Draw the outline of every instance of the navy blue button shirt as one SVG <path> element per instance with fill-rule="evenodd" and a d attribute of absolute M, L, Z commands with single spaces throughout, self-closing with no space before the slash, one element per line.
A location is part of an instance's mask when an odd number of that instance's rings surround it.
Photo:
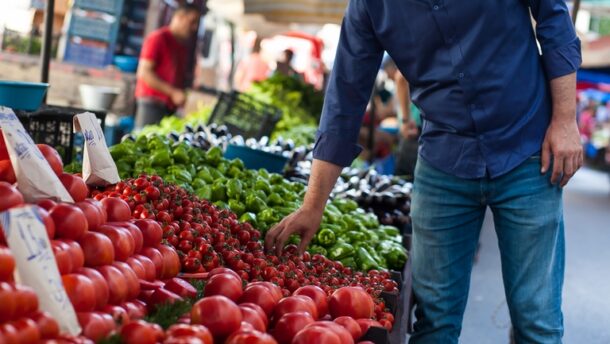
<path fill-rule="evenodd" d="M 540 149 L 552 113 L 549 80 L 577 71 L 581 61 L 580 46 L 564 0 L 350 0 L 343 22 L 334 66 L 329 83 L 313 157 L 347 167 L 363 149 L 357 144 L 358 133 L 384 51 L 388 52 L 410 84 L 412 100 L 421 110 L 424 121 L 419 155 L 436 168 L 461 178 L 497 177 L 511 170 Z M 532 25 L 530 10 L 535 22 L 535 29 Z"/>

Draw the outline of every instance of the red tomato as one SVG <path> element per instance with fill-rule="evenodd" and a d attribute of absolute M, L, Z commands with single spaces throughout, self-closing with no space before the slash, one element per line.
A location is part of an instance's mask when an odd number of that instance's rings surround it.
<path fill-rule="evenodd" d="M 85 262 L 86 266 L 93 267 L 111 264 L 114 260 L 115 253 L 113 243 L 109 237 L 103 234 L 96 232 L 86 232 L 79 242 L 84 252 Z"/>
<path fill-rule="evenodd" d="M 120 325 L 128 323 L 130 321 L 130 317 L 126 309 L 120 306 L 116 305 L 107 305 L 101 309 L 102 312 L 111 315 L 115 322 Z"/>
<path fill-rule="evenodd" d="M 75 273 L 81 274 L 88 277 L 94 284 L 96 304 L 95 309 L 100 310 L 107 305 L 109 298 L 109 293 L 110 293 L 108 284 L 105 279 L 103 275 L 98 271 L 91 268 L 82 268 L 75 271 Z"/>
<path fill-rule="evenodd" d="M 17 306 L 16 301 L 16 292 L 14 288 L 10 284 L 6 282 L 0 282 L 0 323 L 13 319 L 16 311 Z"/>
<path fill-rule="evenodd" d="M 107 318 L 108 314 L 105 314 L 97 312 L 82 312 L 77 314 L 78 321 L 82 329 L 82 335 L 96 342 L 100 341 L 102 339 L 108 337 L 115 327 L 111 315 L 110 318 L 111 322 L 109 323 Z"/>
<path fill-rule="evenodd" d="M 76 240 L 80 239 L 88 229 L 88 225 L 86 217 L 81 209 L 73 205 L 65 203 L 60 203 L 51 209 L 50 215 L 54 222 L 56 231 L 56 237 L 61 238 Z"/>
<path fill-rule="evenodd" d="M 355 319 L 370 318 L 374 315 L 374 303 L 370 295 L 363 289 L 359 287 L 342 287 L 334 292 L 330 298 L 329 304 L 329 308 L 332 318 L 336 318 L 340 316 L 350 316 Z"/>
<path fill-rule="evenodd" d="M 285 314 L 278 320 L 276 325 L 273 331 L 273 335 L 279 344 L 290 344 L 293 339 L 297 333 L 308 325 L 315 322 L 313 318 L 309 313 L 305 312 L 294 312 Z"/>
<path fill-rule="evenodd" d="M 162 328 L 158 325 L 149 323 L 142 320 L 136 320 L 124 325 L 121 329 L 120 334 L 122 339 L 125 344 L 154 344 L 163 341 L 165 335 Z"/>
<path fill-rule="evenodd" d="M 119 198 L 115 197 L 109 197 L 103 199 L 100 201 L 103 209 L 107 215 L 107 221 L 113 222 L 120 221 L 128 221 L 131 217 L 131 210 L 127 202 Z"/>
<path fill-rule="evenodd" d="M 205 326 L 201 325 L 192 325 L 180 324 L 176 324 L 169 327 L 167 331 L 167 336 L 176 338 L 183 337 L 194 337 L 200 339 L 203 343 L 208 344 L 213 344 L 213 337 L 211 333 Z"/>
<path fill-rule="evenodd" d="M 164 288 L 177 294 L 184 298 L 195 298 L 197 294 L 197 289 L 188 282 L 183 279 L 175 277 L 169 280 L 165 283 Z"/>
<path fill-rule="evenodd" d="M 144 267 L 140 261 L 133 256 L 127 259 L 126 262 L 132 269 L 133 271 L 140 280 L 146 280 L 146 272 Z"/>
<path fill-rule="evenodd" d="M 267 326 L 260 313 L 252 308 L 239 306 L 240 310 L 242 314 L 242 322 L 246 322 L 252 325 L 253 328 L 258 331 L 266 332 L 266 326 Z"/>
<path fill-rule="evenodd" d="M 227 297 L 233 301 L 237 301 L 243 293 L 242 286 L 242 282 L 240 278 L 237 278 L 231 274 L 224 273 L 212 276 L 208 281 L 206 285 L 204 290 L 205 296 L 222 295 Z"/>
<path fill-rule="evenodd" d="M 272 294 L 277 302 L 278 302 L 285 296 L 283 296 L 281 288 L 277 285 L 273 283 L 266 281 L 257 281 L 255 282 L 249 283 L 248 286 L 260 285 L 263 286 L 269 290 Z"/>
<path fill-rule="evenodd" d="M 9 158 L 4 160 L 0 160 L 0 181 L 6 182 L 12 184 L 16 183 L 17 179 L 11 162 Z"/>
<path fill-rule="evenodd" d="M 78 243 L 72 240 L 62 240 L 69 246 L 68 251 L 70 255 L 72 262 L 72 269 L 73 271 L 80 268 L 84 266 L 85 260 L 83 249 L 81 247 Z"/>
<path fill-rule="evenodd" d="M 383 326 L 377 321 L 371 319 L 365 318 L 367 319 L 358 319 L 356 320 L 361 329 L 362 335 L 366 334 L 369 328 L 372 327 L 378 327 L 383 328 Z"/>
<path fill-rule="evenodd" d="M 224 296 L 218 295 L 204 298 L 196 302 L 193 306 L 191 313 L 191 320 L 193 324 L 202 324 L 210 330 L 214 337 L 223 338 L 234 332 L 240 327 L 242 319 L 240 308 L 232 301 Z"/>
<path fill-rule="evenodd" d="M 279 301 L 274 310 L 274 321 L 278 321 L 284 314 L 296 312 L 306 312 L 310 314 L 315 319 L 317 319 L 317 310 L 314 302 L 309 297 L 303 296 L 290 296 Z"/>
<path fill-rule="evenodd" d="M 14 207 L 24 204 L 24 199 L 22 194 L 18 191 L 16 187 L 9 183 L 0 181 L 0 212 L 8 209 Z"/>
<path fill-rule="evenodd" d="M 3 338 L 4 342 L 4 343 L 11 344 L 19 344 L 19 340 L 17 332 L 17 330 L 14 325 L 13 325 L 9 322 L 1 325 L 0 326 L 0 338 Z"/>
<path fill-rule="evenodd" d="M 94 310 L 96 303 L 96 296 L 94 283 L 86 276 L 78 274 L 68 274 L 62 276 L 63 285 L 72 304 L 76 312 L 89 312 Z"/>
<path fill-rule="evenodd" d="M 129 231 L 121 227 L 108 225 L 103 225 L 98 228 L 98 232 L 108 237 L 111 241 L 113 245 L 114 249 L 114 259 L 120 261 L 124 261 L 128 258 L 134 254 L 135 246 L 134 240 Z"/>
<path fill-rule="evenodd" d="M 156 278 L 156 274 L 155 265 L 151 259 L 143 255 L 135 255 L 129 258 L 133 258 L 136 260 L 143 266 L 144 270 L 144 279 L 148 281 L 152 281 Z M 128 262 L 129 264 L 129 260 L 128 258 Z"/>
<path fill-rule="evenodd" d="M 44 225 L 48 235 L 49 239 L 51 240 L 55 238 L 55 224 L 48 211 L 40 206 L 36 208 L 36 209 Z"/>
<path fill-rule="evenodd" d="M 9 159 L 10 156 L 9 155 L 4 137 L 2 132 L 0 130 L 0 159 L 4 160 L 5 159 Z"/>
<path fill-rule="evenodd" d="M 251 331 L 239 331 L 233 334 L 226 340 L 225 344 L 277 344 L 276 340 L 273 337 L 266 333 L 253 330 Z"/>
<path fill-rule="evenodd" d="M 51 240 L 51 244 L 60 275 L 62 275 L 71 273 L 73 270 L 73 264 L 71 255 L 69 251 L 69 246 L 65 242 L 57 240 Z"/>
<path fill-rule="evenodd" d="M 84 181 L 81 177 L 67 173 L 63 173 L 59 175 L 59 179 L 75 202 L 79 202 L 84 201 L 88 194 L 88 188 Z"/>
<path fill-rule="evenodd" d="M 129 316 L 130 319 L 137 320 L 143 318 L 146 314 L 146 306 L 138 302 L 127 302 L 123 304 L 122 303 L 122 308 L 124 308 Z"/>
<path fill-rule="evenodd" d="M 326 328 L 334 332 L 340 339 L 342 344 L 354 344 L 354 340 L 352 336 L 349 331 L 342 326 L 338 324 L 331 321 L 318 321 L 308 326 L 313 326 Z"/>
<path fill-rule="evenodd" d="M 140 292 L 140 287 L 138 277 L 128 264 L 124 262 L 116 261 L 111 265 L 119 269 L 125 278 L 128 287 L 127 300 L 131 300 L 136 298 Z"/>
<path fill-rule="evenodd" d="M 0 246 L 0 281 L 13 281 L 13 276 L 15 265 L 15 261 L 8 247 L 4 247 Z"/>
<path fill-rule="evenodd" d="M 170 291 L 163 288 L 159 288 L 154 290 L 149 298 L 146 303 L 149 309 L 154 309 L 154 307 L 161 304 L 168 303 L 173 304 L 174 302 L 183 300 L 183 298 L 176 294 Z"/>
<path fill-rule="evenodd" d="M 163 256 L 158 249 L 150 247 L 145 247 L 142 252 L 142 255 L 148 258 L 152 261 L 155 267 L 155 274 L 156 278 L 161 278 L 163 270 Z"/>
<path fill-rule="evenodd" d="M 297 333 L 293 340 L 291 344 L 308 344 L 312 343 L 321 344 L 342 344 L 339 336 L 329 329 L 317 326 L 308 326 Z"/>
<path fill-rule="evenodd" d="M 335 319 L 334 318 L 334 322 L 342 326 L 351 334 L 352 338 L 356 341 L 363 335 L 362 330 L 360 326 L 356 320 L 351 317 L 346 316 L 342 316 Z"/>
<path fill-rule="evenodd" d="M 44 144 L 37 144 L 37 146 L 40 151 L 51 167 L 54 173 L 58 176 L 63 173 L 63 165 L 61 157 L 57 151 L 52 147 L 48 145 Z"/>
<path fill-rule="evenodd" d="M 15 296 L 15 302 L 16 306 L 14 316 L 15 319 L 22 317 L 31 315 L 38 310 L 38 299 L 36 294 L 32 288 L 22 285 L 15 285 L 14 290 L 16 291 Z"/>
<path fill-rule="evenodd" d="M 50 199 L 42 199 L 36 203 L 38 206 L 48 211 L 54 207 L 54 206 L 58 204 L 54 201 Z"/>
<path fill-rule="evenodd" d="M 121 227 L 128 230 L 133 238 L 134 240 L 134 253 L 140 253 L 143 247 L 143 238 L 142 231 L 136 226 L 132 223 L 128 222 L 115 222 L 117 223 L 113 223 L 113 224 Z"/>
<path fill-rule="evenodd" d="M 327 294 L 319 287 L 310 285 L 308 286 L 304 286 L 297 289 L 292 295 L 301 295 L 309 297 L 313 300 L 316 305 L 319 317 L 324 317 L 328 313 L 328 309 Z"/>
<path fill-rule="evenodd" d="M 272 314 L 277 302 L 275 298 L 268 288 L 262 285 L 248 285 L 239 300 L 240 303 L 253 303 L 261 307 L 269 318 Z"/>
<path fill-rule="evenodd" d="M 56 338 L 59 334 L 59 326 L 56 320 L 48 313 L 40 311 L 32 315 L 31 319 L 35 321 L 40 332 L 42 339 L 51 339 Z"/>
<path fill-rule="evenodd" d="M 128 292 L 128 287 L 126 278 L 123 275 L 120 270 L 113 266 L 109 265 L 107 265 L 96 268 L 104 277 L 107 282 L 109 290 L 109 298 L 108 303 L 118 305 L 122 303 L 126 300 Z"/>
<path fill-rule="evenodd" d="M 103 210 L 101 209 L 101 205 L 98 201 L 92 200 L 83 200 L 85 201 L 75 203 L 76 206 L 82 210 L 86 218 L 88 225 L 88 230 L 95 230 L 105 222 L 103 216 Z"/>
<path fill-rule="evenodd" d="M 157 246 L 157 248 L 161 254 L 163 258 L 162 272 L 160 278 L 163 279 L 169 279 L 177 276 L 180 271 L 181 266 L 180 261 L 178 254 L 175 249 L 166 245 L 162 244 Z"/>
<path fill-rule="evenodd" d="M 22 344 L 37 344 L 41 338 L 41 334 L 36 322 L 31 319 L 23 318 L 16 321 L 12 321 L 11 324 L 15 327 L 17 334 L 17 343 Z"/>
<path fill-rule="evenodd" d="M 232 275 L 239 279 L 241 279 L 241 278 L 235 271 L 228 268 L 220 267 L 210 270 L 208 274 L 208 278 L 210 278 L 215 275 L 225 273 L 231 274 Z"/>
<path fill-rule="evenodd" d="M 239 306 L 241 308 L 249 308 L 257 312 L 263 321 L 265 325 L 265 327 L 267 327 L 269 322 L 268 318 L 264 310 L 259 305 L 252 303 L 240 303 Z"/>
<path fill-rule="evenodd" d="M 143 245 L 146 247 L 155 247 L 159 245 L 163 237 L 163 232 L 162 228 L 158 222 L 150 219 L 141 219 L 135 221 L 134 224 L 141 230 L 143 238 Z"/>

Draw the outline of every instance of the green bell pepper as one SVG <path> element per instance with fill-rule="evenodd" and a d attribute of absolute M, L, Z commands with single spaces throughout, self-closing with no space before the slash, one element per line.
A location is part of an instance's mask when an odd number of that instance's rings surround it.
<path fill-rule="evenodd" d="M 173 158 L 176 163 L 186 164 L 189 163 L 190 159 L 189 154 L 189 150 L 182 145 L 179 145 L 173 150 L 172 155 Z"/>
<path fill-rule="evenodd" d="M 378 269 L 380 268 L 378 264 L 370 254 L 364 247 L 359 247 L 356 252 L 357 261 L 359 266 L 361 270 L 366 271 L 368 271 L 374 269 Z"/>
<path fill-rule="evenodd" d="M 351 243 L 359 243 L 367 241 L 366 239 L 367 239 L 366 235 L 359 231 L 352 231 L 345 232 L 344 237 Z"/>
<path fill-rule="evenodd" d="M 217 201 L 213 203 L 217 208 L 222 209 L 228 209 L 228 207 L 226 203 L 222 201 Z"/>
<path fill-rule="evenodd" d="M 231 199 L 228 202 L 228 206 L 238 217 L 245 213 L 246 208 L 244 204 L 235 199 Z"/>
<path fill-rule="evenodd" d="M 281 205 L 285 202 L 284 201 L 280 195 L 273 193 L 271 194 L 270 194 L 267 200 L 267 203 L 272 206 L 276 206 Z"/>
<path fill-rule="evenodd" d="M 279 184 L 283 182 L 284 182 L 284 177 L 281 175 L 276 173 L 272 173 L 270 176 L 269 181 L 270 184 Z M 265 179 L 267 179 L 266 177 Z"/>
<path fill-rule="evenodd" d="M 377 249 L 380 255 L 384 257 L 387 263 L 389 268 L 393 269 L 398 270 L 402 269 L 408 258 L 406 250 L 402 245 L 392 241 L 382 241 L 377 245 Z"/>
<path fill-rule="evenodd" d="M 343 242 L 337 242 L 337 243 L 328 249 L 328 254 L 330 259 L 337 260 L 353 255 L 354 253 L 354 247 L 351 245 L 347 243 Z"/>
<path fill-rule="evenodd" d="M 358 267 L 356 260 L 352 257 L 349 257 L 339 260 L 345 267 L 349 267 L 354 269 Z"/>
<path fill-rule="evenodd" d="M 118 161 L 117 160 L 125 158 L 127 159 L 134 158 L 135 160 L 135 148 L 132 143 L 127 143 L 130 141 L 125 141 L 125 142 L 115 145 L 109 148 L 110 153 L 113 159 L 113 160 Z"/>
<path fill-rule="evenodd" d="M 255 214 L 251 212 L 245 212 L 239 217 L 239 221 L 242 222 L 246 222 L 251 224 L 256 227 L 257 222 L 257 218 Z"/>
<path fill-rule="evenodd" d="M 207 163 L 213 166 L 217 166 L 221 161 L 223 158 L 223 153 L 221 148 L 217 146 L 211 148 L 207 151 L 205 155 L 205 159 Z"/>
<path fill-rule="evenodd" d="M 177 181 L 190 184 L 192 181 L 192 176 L 187 170 L 182 167 L 178 165 L 174 165 L 167 168 L 167 174 L 174 177 Z"/>
<path fill-rule="evenodd" d="M 333 201 L 333 203 L 343 214 L 348 213 L 358 209 L 358 205 L 355 201 L 351 200 L 343 199 L 337 199 Z"/>
<path fill-rule="evenodd" d="M 268 209 L 264 209 L 258 213 L 257 218 L 257 219 L 268 224 L 271 224 L 279 222 L 280 218 L 276 213 L 274 209 L 272 208 L 266 208 Z"/>
<path fill-rule="evenodd" d="M 249 194 L 246 198 L 246 208 L 247 210 L 252 212 L 257 213 L 261 212 L 266 206 L 265 202 L 255 194 Z"/>
<path fill-rule="evenodd" d="M 212 195 L 211 199 L 216 202 L 217 201 L 223 201 L 223 202 L 227 200 L 226 188 L 224 184 L 219 182 L 215 182 L 212 187 Z"/>
<path fill-rule="evenodd" d="M 324 248 L 320 246 L 316 245 L 310 245 L 308 248 L 308 252 L 313 255 L 314 254 L 320 254 L 324 256 L 327 256 L 327 250 Z"/>
<path fill-rule="evenodd" d="M 242 191 L 243 190 L 242 183 L 237 179 L 230 179 L 227 183 L 227 196 L 232 199 L 238 199 L 241 197 Z"/>
<path fill-rule="evenodd" d="M 271 193 L 271 187 L 269 183 L 265 180 L 261 179 L 257 179 L 255 183 L 254 189 L 257 190 L 263 191 L 267 195 Z"/>
<path fill-rule="evenodd" d="M 212 197 L 212 187 L 209 185 L 204 185 L 196 189 L 195 193 L 197 197 L 201 198 L 199 199 L 210 200 Z"/>
<path fill-rule="evenodd" d="M 173 163 L 170 153 L 168 150 L 162 149 L 164 150 L 158 150 L 154 152 L 150 158 L 150 159 L 152 166 L 166 167 L 172 165 Z"/>
<path fill-rule="evenodd" d="M 322 228 L 316 233 L 315 238 L 318 244 L 324 247 L 330 247 L 336 244 L 336 237 L 334 232 L 330 229 L 326 228 Z"/>

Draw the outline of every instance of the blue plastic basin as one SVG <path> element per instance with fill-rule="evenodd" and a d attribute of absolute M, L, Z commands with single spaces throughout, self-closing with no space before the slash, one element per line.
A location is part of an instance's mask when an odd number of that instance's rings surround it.
<path fill-rule="evenodd" d="M 121 71 L 127 72 L 131 72 L 132 73 L 137 71 L 138 63 L 139 61 L 137 57 L 128 56 L 122 55 L 118 55 L 113 58 L 113 64 L 118 67 Z"/>
<path fill-rule="evenodd" d="M 0 105 L 14 109 L 21 110 L 32 111 L 38 109 L 40 106 L 50 84 L 42 83 L 25 82 L 0 80 Z"/>
<path fill-rule="evenodd" d="M 283 156 L 249 148 L 245 146 L 240 146 L 229 144 L 223 156 L 228 159 L 240 158 L 248 169 L 258 169 L 262 168 L 272 173 L 281 173 L 287 163 L 288 159 Z"/>

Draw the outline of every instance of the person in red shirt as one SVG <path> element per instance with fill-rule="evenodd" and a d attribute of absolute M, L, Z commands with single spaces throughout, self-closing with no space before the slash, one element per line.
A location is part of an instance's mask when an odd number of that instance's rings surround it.
<path fill-rule="evenodd" d="M 135 95 L 137 106 L 135 122 L 135 128 L 139 129 L 146 125 L 158 123 L 165 116 L 171 114 L 184 104 L 186 99 L 185 88 L 185 70 L 188 59 L 188 48 L 187 43 L 197 30 L 201 14 L 200 8 L 192 4 L 187 4 L 179 7 L 175 12 L 168 26 L 163 27 L 151 33 L 145 40 L 141 51 L 138 69 Z"/>

